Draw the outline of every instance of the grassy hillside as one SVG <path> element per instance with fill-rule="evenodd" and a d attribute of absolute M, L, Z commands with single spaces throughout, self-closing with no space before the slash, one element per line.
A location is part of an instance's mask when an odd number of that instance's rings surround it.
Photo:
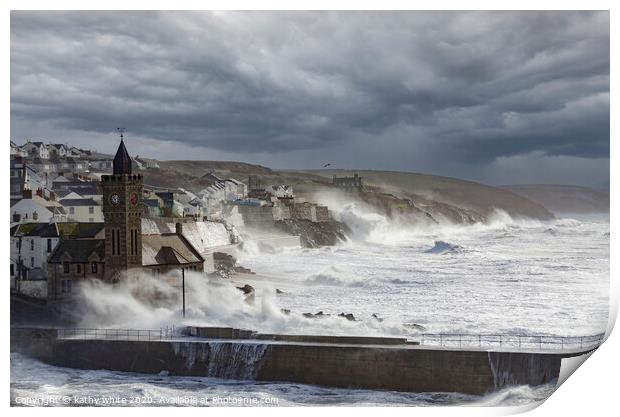
<path fill-rule="evenodd" d="M 514 193 L 541 204 L 554 213 L 609 213 L 610 209 L 610 193 L 585 187 L 564 185 L 513 185 L 502 187 Z"/>
<path fill-rule="evenodd" d="M 410 198 L 434 201 L 475 211 L 487 217 L 494 209 L 502 209 L 512 216 L 546 219 L 554 216 L 540 204 L 529 200 L 508 190 L 454 178 L 405 172 L 363 170 L 355 172 L 362 176 L 365 185 L 382 189 L 399 196 Z M 334 175 L 352 175 L 354 171 L 337 170 L 310 171 L 330 178 Z"/>
<path fill-rule="evenodd" d="M 544 219 L 553 218 L 552 214 L 540 204 L 532 201 L 505 188 L 499 188 L 453 178 L 404 172 L 376 171 L 357 171 L 363 178 L 368 190 L 372 192 L 390 194 L 398 199 L 406 199 L 421 207 L 440 207 L 444 211 L 457 208 L 485 217 L 492 213 L 494 209 L 502 209 L 512 216 Z M 238 162 L 212 161 L 161 161 L 159 169 L 150 169 L 144 172 L 145 184 L 161 187 L 177 188 L 181 187 L 199 192 L 207 184 L 201 177 L 210 172 L 224 178 L 231 177 L 247 183 L 249 174 L 255 176 L 265 185 L 276 184 L 287 184 L 293 186 L 297 195 L 304 197 L 314 196 L 317 192 L 332 190 L 331 181 L 333 175 L 352 175 L 354 171 L 334 170 L 300 171 L 282 170 L 275 170 L 262 166 Z"/>

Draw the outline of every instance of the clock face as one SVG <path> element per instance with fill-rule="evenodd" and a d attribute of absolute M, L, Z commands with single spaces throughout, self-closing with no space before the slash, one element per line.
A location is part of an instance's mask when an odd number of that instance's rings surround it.
<path fill-rule="evenodd" d="M 130 196 L 130 202 L 132 206 L 133 206 L 137 205 L 138 201 L 138 196 L 134 191 Z"/>
<path fill-rule="evenodd" d="M 116 205 L 120 202 L 120 198 L 118 194 L 115 193 L 111 195 L 110 200 L 111 204 Z"/>

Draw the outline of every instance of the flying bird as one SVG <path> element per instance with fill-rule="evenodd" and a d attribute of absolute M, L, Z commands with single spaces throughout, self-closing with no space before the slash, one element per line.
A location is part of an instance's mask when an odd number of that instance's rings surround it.
<path fill-rule="evenodd" d="M 331 164 L 330 163 L 328 163 L 322 166 L 325 168 L 331 166 Z"/>

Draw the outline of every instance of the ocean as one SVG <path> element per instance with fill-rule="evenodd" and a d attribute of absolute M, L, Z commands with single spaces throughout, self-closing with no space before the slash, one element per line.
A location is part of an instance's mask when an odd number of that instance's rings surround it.
<path fill-rule="evenodd" d="M 157 292 L 160 302 L 155 306 L 136 296 L 136 286 L 112 290 L 96 286 L 82 288 L 86 307 L 82 326 L 155 328 L 191 324 L 234 326 L 268 332 L 299 334 L 384 335 L 414 338 L 423 333 L 444 333 L 565 336 L 586 336 L 606 331 L 609 305 L 609 217 L 564 217 L 549 221 L 517 220 L 499 212 L 486 225 L 441 225 L 418 227 L 399 224 L 349 205 L 339 213 L 352 230 L 351 240 L 336 246 L 312 249 L 271 247 L 248 238 L 236 255 L 240 264 L 257 273 L 236 278 L 236 282 L 245 282 L 256 287 L 256 299 L 250 303 L 228 282 L 207 282 L 200 274 L 186 276 L 188 291 L 188 318 L 181 318 L 178 289 L 144 279 L 139 283 L 141 295 Z M 207 399 L 205 405 L 394 405 L 521 405 L 546 399 L 553 391 L 553 385 L 512 387 L 481 397 L 452 393 L 427 393 L 421 394 L 326 388 L 299 384 L 225 380 L 205 377 L 179 377 L 57 368 L 15 353 L 11 354 L 11 400 L 14 405 L 24 398 L 82 398 L 105 395 L 151 399 L 147 405 L 167 405 L 160 399 L 176 399 L 184 406 L 183 399 Z M 310 318 L 303 314 L 322 312 L 321 318 Z M 338 316 L 352 313 L 354 320 Z"/>

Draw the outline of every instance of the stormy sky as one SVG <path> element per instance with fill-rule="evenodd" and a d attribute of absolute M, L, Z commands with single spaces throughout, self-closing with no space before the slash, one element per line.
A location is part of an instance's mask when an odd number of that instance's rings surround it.
<path fill-rule="evenodd" d="M 11 139 L 20 144 L 29 139 L 66 143 L 112 153 L 117 145 L 116 127 L 127 128 L 127 147 L 131 153 L 161 159 L 241 160 L 279 168 L 319 168 L 327 162 L 335 168 L 360 168 L 411 171 L 460 177 L 492 184 L 525 183 L 559 183 L 605 187 L 609 186 L 609 14 L 605 12 L 103 12 L 11 12 Z"/>

